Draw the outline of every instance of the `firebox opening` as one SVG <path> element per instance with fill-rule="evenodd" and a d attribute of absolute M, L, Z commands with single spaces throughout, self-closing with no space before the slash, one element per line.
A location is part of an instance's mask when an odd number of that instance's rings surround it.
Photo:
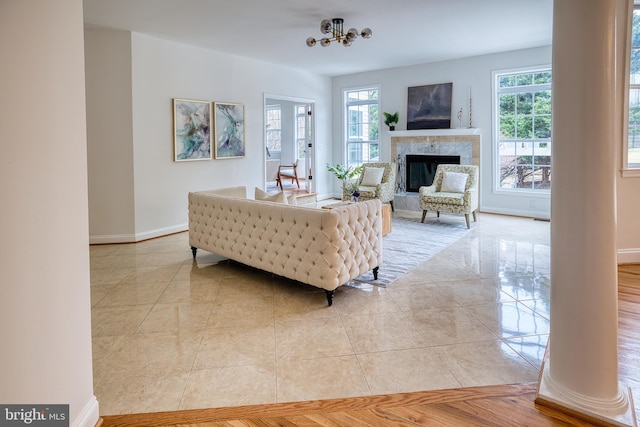
<path fill-rule="evenodd" d="M 432 184 L 435 176 L 435 172 L 438 164 L 460 164 L 460 156 L 434 155 L 407 155 L 406 156 L 406 192 L 418 192 L 421 186 L 428 186 Z"/>

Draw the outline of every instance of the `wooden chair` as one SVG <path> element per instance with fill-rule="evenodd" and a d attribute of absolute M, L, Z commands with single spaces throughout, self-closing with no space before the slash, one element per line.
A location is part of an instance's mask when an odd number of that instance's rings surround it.
<path fill-rule="evenodd" d="M 291 183 L 296 182 L 298 188 L 299 190 L 300 186 L 298 179 L 297 170 L 298 161 L 297 160 L 291 165 L 279 165 L 277 180 L 281 190 L 283 190 L 282 177 L 291 179 Z"/>

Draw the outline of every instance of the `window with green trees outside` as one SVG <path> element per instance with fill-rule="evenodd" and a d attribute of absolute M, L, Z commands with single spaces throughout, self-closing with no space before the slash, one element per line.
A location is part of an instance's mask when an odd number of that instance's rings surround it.
<path fill-rule="evenodd" d="M 497 189 L 502 190 L 529 191 L 549 191 L 551 183 L 551 89 L 552 76 L 551 69 L 531 69 L 533 70 L 503 73 L 494 73 L 495 79 L 496 98 L 494 116 L 496 120 Z"/>
<path fill-rule="evenodd" d="M 627 146 L 626 155 L 626 169 L 640 169 L 640 6 L 636 5 L 633 10 L 630 61 L 629 101 Z"/>
<path fill-rule="evenodd" d="M 377 87 L 371 87 L 367 88 L 351 89 L 344 91 L 345 111 L 345 134 L 346 162 L 347 166 L 358 166 L 365 162 L 376 162 L 380 161 L 379 142 L 379 104 L 378 95 L 379 91 Z"/>

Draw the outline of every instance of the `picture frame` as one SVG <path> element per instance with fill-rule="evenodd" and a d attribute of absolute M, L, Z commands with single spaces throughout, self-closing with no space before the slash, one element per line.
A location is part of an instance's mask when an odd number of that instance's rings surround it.
<path fill-rule="evenodd" d="M 211 129 L 211 121 L 212 103 L 208 101 L 204 101 L 175 98 L 173 100 L 173 130 L 174 162 L 201 160 L 210 160 L 212 157 L 211 144 L 212 140 Z"/>
<path fill-rule="evenodd" d="M 241 158 L 245 156 L 245 151 L 244 118 L 244 104 L 224 102 L 214 102 L 215 132 L 214 131 L 215 159 L 224 159 Z"/>
<path fill-rule="evenodd" d="M 449 129 L 451 125 L 452 83 L 443 83 L 439 84 L 408 87 L 407 116 L 407 130 L 426 129 Z"/>

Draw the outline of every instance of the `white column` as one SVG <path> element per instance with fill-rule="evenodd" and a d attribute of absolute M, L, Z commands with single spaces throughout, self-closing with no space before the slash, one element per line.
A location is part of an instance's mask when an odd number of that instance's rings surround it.
<path fill-rule="evenodd" d="M 553 182 L 551 212 L 551 326 L 548 353 L 543 367 L 537 402 L 549 402 L 617 425 L 635 425 L 632 407 L 629 403 L 629 390 L 618 382 L 617 335 L 616 180 L 618 146 L 622 144 L 619 128 L 622 122 L 616 103 L 623 102 L 619 97 L 622 73 L 616 67 L 616 60 L 623 64 L 622 58 L 616 58 L 616 25 L 626 25 L 627 8 L 620 7 L 625 0 L 555 0 L 554 4 L 553 41 Z"/>
<path fill-rule="evenodd" d="M 37 404 L 70 404 L 69 425 L 73 427 L 93 427 L 98 421 L 98 403 L 93 393 L 89 269 L 86 126 L 84 76 L 83 19 L 82 0 L 0 0 L 0 57 L 2 61 L 0 83 L 0 204 L 0 403 L 27 405 Z M 5 417 L 0 413 L 0 425 Z"/>

